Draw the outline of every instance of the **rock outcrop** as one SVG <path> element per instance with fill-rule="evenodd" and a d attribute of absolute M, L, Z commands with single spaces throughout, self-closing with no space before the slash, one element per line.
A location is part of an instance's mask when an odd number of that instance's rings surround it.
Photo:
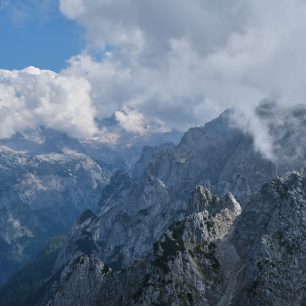
<path fill-rule="evenodd" d="M 78 254 L 61 272 L 57 282 L 51 287 L 56 289 L 48 293 L 48 300 L 40 301 L 41 305 L 45 304 L 50 305 L 143 305 L 165 304 L 170 305 L 179 299 L 183 302 L 192 299 L 198 305 L 202 300 L 214 297 L 216 302 L 221 297 L 226 285 L 226 276 L 223 270 L 224 257 L 218 254 L 223 247 L 223 242 L 229 233 L 233 223 L 241 211 L 240 205 L 231 194 L 227 194 L 222 200 L 211 194 L 204 186 L 198 186 L 194 192 L 191 204 L 195 212 L 188 217 L 171 225 L 159 241 L 155 243 L 151 252 L 146 258 L 124 271 L 119 272 L 113 271 L 99 260 L 94 250 L 82 255 Z M 94 217 L 89 215 L 84 217 L 87 223 Z M 198 293 L 199 288 L 204 289 Z M 75 299 L 78 295 L 81 299 Z M 178 295 L 173 294 L 178 291 Z"/>
<path fill-rule="evenodd" d="M 204 186 L 198 186 L 194 191 L 191 203 L 196 211 L 182 220 L 172 224 L 155 244 L 148 255 L 127 269 L 117 272 L 105 266 L 95 254 L 79 256 L 63 270 L 59 282 L 48 298 L 48 305 L 81 305 L 85 306 L 102 305 L 224 305 L 306 305 L 306 273 L 305 269 L 306 249 L 305 244 L 306 200 L 306 171 L 294 172 L 282 178 L 275 178 L 263 186 L 259 193 L 252 197 L 243 211 L 239 204 L 231 194 L 225 195 L 221 200 L 212 194 Z"/>
<path fill-rule="evenodd" d="M 181 142 L 176 146 L 166 146 L 153 152 L 146 150 L 136 166 L 133 179 L 123 172 L 117 172 L 103 193 L 97 220 L 93 221 L 95 230 L 94 236 L 97 244 L 101 247 L 100 259 L 115 269 L 121 269 L 129 266 L 136 260 L 146 255 L 153 243 L 159 239 L 169 225 L 186 217 L 191 213 L 189 202 L 191 193 L 196 185 L 203 185 L 220 197 L 231 191 L 242 206 L 245 206 L 250 196 L 258 192 L 262 185 L 277 173 L 284 173 L 290 166 L 287 162 L 285 167 L 279 164 L 277 169 L 274 163 L 262 157 L 260 153 L 255 150 L 252 138 L 242 133 L 242 131 L 234 127 L 231 121 L 231 114 L 228 110 L 218 118 L 202 127 L 190 129 L 183 137 Z M 61 254 L 58 261 L 59 266 L 65 264 L 73 254 L 69 255 L 68 249 L 73 249 L 68 242 L 65 249 Z M 291 166 L 303 166 L 302 160 L 293 159 Z M 291 138 L 287 137 L 283 142 L 283 146 L 291 145 Z M 148 163 L 148 155 L 152 158 Z M 295 137 L 294 132 L 291 137 Z"/>
<path fill-rule="evenodd" d="M 60 234 L 64 234 L 68 232 L 76 217 L 86 209 L 96 209 L 102 190 L 109 180 L 111 173 L 107 170 L 102 168 L 87 156 L 80 154 L 52 154 L 35 156 L 28 153 L 17 152 L 2 146 L 0 150 L 0 243 L 1 247 L 0 256 L 0 283 L 6 280 L 8 276 L 25 262 L 40 252 L 48 238 Z"/>
<path fill-rule="evenodd" d="M 304 233 L 305 215 L 305 172 L 294 172 L 286 177 L 285 172 L 306 166 L 306 149 L 303 141 L 306 130 L 306 108 L 290 109 L 285 113 L 281 113 L 271 104 L 263 104 L 257 109 L 263 123 L 268 118 L 273 119 L 268 126 L 277 162 L 265 159 L 256 149 L 253 139 L 234 126 L 229 111 L 203 127 L 190 129 L 178 145 L 146 150 L 136 166 L 132 176 L 121 171 L 117 171 L 103 191 L 98 211 L 94 213 L 88 211 L 83 214 L 73 228 L 57 258 L 53 271 L 40 299 L 36 304 L 43 305 L 260 305 L 305 305 L 305 272 L 301 262 L 305 259 Z M 284 177 L 274 179 L 279 175 Z"/>

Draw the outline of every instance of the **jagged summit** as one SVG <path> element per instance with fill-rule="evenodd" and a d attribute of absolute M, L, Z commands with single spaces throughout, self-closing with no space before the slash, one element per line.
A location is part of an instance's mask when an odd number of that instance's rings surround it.
<path fill-rule="evenodd" d="M 171 224 L 151 249 L 148 255 L 123 271 L 119 272 L 113 271 L 94 255 L 81 255 L 73 260 L 63 271 L 58 284 L 61 289 L 49 292 L 48 299 L 43 301 L 42 305 L 48 301 L 48 305 L 150 305 L 158 304 L 175 305 L 304 305 L 306 301 L 305 286 L 305 268 L 306 250 L 305 246 L 306 196 L 306 170 L 299 172 L 294 172 L 285 177 L 273 179 L 251 198 L 246 208 L 242 210 L 239 204 L 231 194 L 227 194 L 221 199 L 210 193 L 204 186 L 196 186 L 190 203 L 196 203 L 195 207 L 198 211 L 179 221 Z M 81 293 L 81 302 L 73 297 Z"/>
<path fill-rule="evenodd" d="M 163 301 L 167 304 L 174 298 L 173 293 L 167 296 L 166 292 L 171 292 L 176 283 L 173 278 L 181 279 L 180 287 L 182 291 L 191 286 L 194 279 L 191 275 L 187 282 L 183 276 L 187 277 L 197 269 L 199 285 L 209 287 L 209 282 L 201 277 L 210 270 L 215 274 L 220 264 L 214 256 L 218 241 L 228 235 L 230 227 L 241 211 L 239 203 L 229 193 L 222 200 L 215 196 L 202 186 L 198 186 L 194 192 L 190 203 L 201 202 L 205 209 L 198 211 L 195 205 L 195 212 L 188 217 L 171 225 L 160 239 L 152 246 L 146 259 L 140 261 L 123 272 L 112 272 L 99 258 L 96 253 L 75 253 L 75 257 L 71 259 L 62 271 L 57 283 L 52 286 L 64 288 L 59 291 L 51 289 L 53 297 L 41 300 L 39 304 L 57 305 L 61 304 L 68 305 L 112 305 L 149 305 Z M 84 236 L 84 232 L 88 233 L 90 218 L 86 218 L 85 224 L 78 226 L 77 232 Z M 160 288 L 159 296 L 149 298 L 147 294 L 151 295 L 149 286 L 145 285 L 147 283 Z M 83 292 L 81 301 L 74 299 L 75 292 Z M 182 261 L 193 260 L 190 264 L 181 266 Z M 204 295 L 200 294 L 196 301 L 201 301 Z M 198 261 L 197 265 L 203 265 L 202 269 L 194 265 Z M 74 240 L 76 246 L 79 242 L 79 238 Z M 90 287 L 94 282 L 94 288 L 93 292 Z M 164 281 L 168 284 L 167 288 L 163 285 Z M 82 281 L 81 275 L 87 275 Z M 219 284 L 219 288 L 225 285 Z M 210 291 L 215 289 L 207 289 Z"/>
<path fill-rule="evenodd" d="M 103 188 L 109 180 L 111 173 L 106 169 L 101 167 L 87 156 L 82 154 L 61 154 L 33 155 L 29 153 L 17 152 L 1 145 L 0 150 L 0 240 L 2 251 L 0 255 L 0 283 L 4 281 L 24 263 L 40 252 L 47 239 L 54 235 L 62 234 L 67 232 L 77 216 L 86 208 L 95 209 L 100 197 Z"/>
<path fill-rule="evenodd" d="M 226 112 L 218 118 L 202 127 L 190 129 L 184 136 L 179 144 L 175 146 L 158 148 L 151 156 L 151 161 L 147 160 L 145 152 L 137 167 L 137 177 L 133 178 L 121 172 L 116 173 L 110 183 L 103 192 L 98 219 L 93 222 L 94 233 L 92 234 L 98 246 L 103 246 L 100 252 L 100 258 L 107 264 L 116 269 L 130 266 L 134 261 L 146 255 L 154 242 L 159 239 L 169 225 L 186 217 L 196 209 L 190 205 L 191 194 L 197 185 L 201 185 L 219 196 L 231 192 L 244 208 L 252 195 L 259 191 L 263 184 L 275 175 L 275 166 L 271 161 L 264 159 L 262 155 L 254 149 L 252 138 L 246 135 L 232 125 L 230 121 L 230 112 Z M 69 260 L 69 252 L 64 252 L 62 265 Z M 289 137 L 286 143 L 290 144 Z"/>
<path fill-rule="evenodd" d="M 254 139 L 233 125 L 228 112 L 204 126 L 190 129 L 177 145 L 166 145 L 155 148 L 146 148 L 131 175 L 123 171 L 116 172 L 103 190 L 98 211 L 94 213 L 87 211 L 74 225 L 53 266 L 53 272 L 40 297 L 34 304 L 44 305 L 49 301 L 51 305 L 151 305 L 155 303 L 163 303 L 169 305 L 260 305 L 290 305 L 289 300 L 283 294 L 286 285 L 277 286 L 277 282 L 287 278 L 301 291 L 304 280 L 300 273 L 296 279 L 290 268 L 282 270 L 281 266 L 294 258 L 285 252 L 284 246 L 273 240 L 279 230 L 282 238 L 287 231 L 294 239 L 283 243 L 298 246 L 296 269 L 303 271 L 300 261 L 305 256 L 301 236 L 304 217 L 305 188 L 305 172 L 297 172 L 271 180 L 276 174 L 284 175 L 287 170 L 294 170 L 306 165 L 304 145 L 300 145 L 300 153 L 285 164 L 285 159 L 276 166 L 275 161 L 267 160 L 254 146 Z M 289 124 L 284 126 L 286 137 L 280 137 L 277 148 L 289 152 L 297 137 L 302 137 L 304 127 L 303 120 L 297 120 L 301 130 Z M 278 272 L 283 276 L 271 282 L 269 274 Z M 289 296 L 296 295 L 298 289 L 288 286 Z M 293 220 L 297 221 L 298 230 L 288 230 L 289 225 L 294 228 Z M 271 255 L 271 265 L 266 265 L 265 258 Z M 279 129 L 270 129 L 277 137 Z M 296 302 L 304 301 L 303 293 Z M 291 122 L 292 118 L 286 117 L 287 122 Z M 266 275 L 261 281 L 261 272 Z M 273 294 L 266 293 L 267 287 Z M 288 216 L 291 220 L 282 220 Z M 73 298 L 80 295 L 78 301 Z M 295 116 L 293 110 L 290 116 Z M 294 212 L 288 210 L 293 207 Z"/>

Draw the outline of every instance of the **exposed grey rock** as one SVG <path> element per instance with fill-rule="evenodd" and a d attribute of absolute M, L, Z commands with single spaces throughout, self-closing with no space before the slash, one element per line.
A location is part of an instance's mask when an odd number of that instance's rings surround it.
<path fill-rule="evenodd" d="M 67 305 L 75 306 L 96 305 L 99 292 L 102 290 L 103 283 L 103 279 L 107 274 L 111 273 L 111 269 L 105 265 L 97 258 L 81 255 L 74 260 L 66 269 L 61 272 L 59 281 L 60 287 L 52 288 L 56 290 L 54 298 L 44 300 L 40 301 L 41 305 L 47 305 L 49 306 L 54 305 L 69 306 Z"/>
<path fill-rule="evenodd" d="M 204 185 L 219 197 L 231 191 L 243 207 L 246 204 L 250 196 L 259 191 L 262 185 L 277 173 L 284 173 L 288 168 L 303 164 L 303 159 L 292 159 L 291 165 L 289 162 L 279 163 L 278 167 L 255 150 L 252 139 L 233 126 L 231 119 L 231 112 L 227 111 L 218 118 L 202 127 L 190 129 L 183 137 L 181 142 L 177 146 L 158 149 L 153 153 L 145 151 L 143 156 L 137 164 L 135 178 L 129 178 L 127 174 L 117 173 L 103 193 L 98 219 L 94 223 L 96 244 L 102 247 L 100 259 L 115 269 L 119 269 L 130 266 L 134 261 L 146 255 L 153 243 L 158 240 L 171 223 L 181 220 L 194 212 L 189 204 L 190 195 L 196 185 Z M 296 138 L 296 133 L 294 128 L 292 132 L 288 137 L 278 139 L 284 150 L 292 144 L 291 138 Z M 59 258 L 58 265 L 65 265 L 65 259 L 74 256 L 63 250 L 66 255 Z M 147 155 L 152 156 L 150 163 Z M 278 129 L 272 128 L 271 133 Z M 300 122 L 303 130 L 304 125 Z M 69 244 L 66 249 L 70 249 Z"/>
<path fill-rule="evenodd" d="M 161 154 L 161 152 L 174 149 L 175 145 L 171 143 L 166 143 L 159 146 L 151 147 L 153 146 L 145 146 L 143 150 L 140 158 L 136 163 L 133 169 L 133 171 L 132 175 L 133 179 L 140 179 L 142 175 L 156 154 Z"/>
<path fill-rule="evenodd" d="M 233 196 L 228 193 L 222 201 L 203 187 L 199 186 L 194 192 L 195 202 L 203 201 L 202 206 L 206 208 L 198 213 L 193 214 L 182 221 L 173 224 L 159 242 L 155 243 L 153 252 L 143 261 L 138 262 L 135 266 L 121 272 L 112 272 L 107 268 L 96 258 L 96 254 L 88 254 L 72 260 L 61 273 L 58 283 L 54 286 L 53 297 L 49 297 L 49 305 L 148 305 L 161 304 L 170 305 L 178 300 L 187 301 L 192 298 L 195 304 L 199 305 L 204 299 L 214 299 L 216 302 L 221 295 L 225 285 L 221 263 L 217 257 L 216 251 L 221 240 L 227 235 L 232 224 L 241 211 L 240 206 Z M 80 293 L 81 299 L 75 299 Z M 107 273 L 102 273 L 103 268 Z M 200 287 L 202 292 L 197 292 Z M 93 289 L 90 284 L 94 284 Z"/>
<path fill-rule="evenodd" d="M 264 186 L 259 194 L 254 197 L 243 213 L 238 223 L 233 240 L 236 245 L 242 260 L 242 269 L 239 274 L 233 305 L 306 305 L 306 270 L 305 266 L 306 254 L 306 171 L 301 172 L 294 172 L 283 178 L 277 178 Z"/>
<path fill-rule="evenodd" d="M 273 181 L 261 189 L 262 185 L 274 176 L 303 165 L 305 161 L 305 147 L 296 143 L 296 139 L 302 139 L 306 128 L 302 107 L 298 112 L 290 110 L 290 117 L 278 115 L 285 121 L 274 120 L 269 131 L 275 139 L 275 155 L 280 157 L 277 164 L 265 159 L 255 150 L 252 138 L 233 126 L 229 111 L 203 127 L 190 129 L 177 146 L 160 150 L 145 152 L 135 169 L 133 178 L 122 172 L 117 172 L 103 192 L 99 213 L 95 215 L 89 213 L 81 218 L 74 227 L 57 260 L 54 272 L 61 276 L 49 294 L 50 305 L 65 305 L 67 298 L 82 291 L 82 301 L 88 300 L 89 305 L 149 305 L 162 302 L 167 305 L 290 305 L 289 296 L 299 296 L 292 299 L 292 305 L 304 305 L 305 280 L 298 271 L 304 271 L 300 263 L 305 256 L 302 239 L 297 239 L 301 251 L 296 258 L 283 254 L 283 249 L 273 243 L 274 231 L 288 232 L 293 237 L 300 237 L 304 234 L 300 228 L 304 217 L 305 191 L 300 186 L 297 193 L 287 182 L 289 178 L 280 179 L 277 189 Z M 278 266 L 258 271 L 257 258 L 271 256 Z M 287 210 L 278 209 L 289 191 L 295 194 L 295 202 L 289 201 Z M 263 121 L 272 109 L 268 103 L 257 110 Z M 77 278 L 75 289 L 72 281 L 65 282 L 66 271 L 78 271 L 72 280 Z M 112 268 L 113 272 L 99 277 L 100 266 L 105 264 Z M 302 207 L 297 216 L 288 211 L 290 205 Z M 86 258 L 83 268 L 73 265 L 78 258 Z M 281 220 L 288 216 L 291 221 L 283 229 Z M 291 159 L 281 157 L 281 152 L 293 153 Z M 296 173 L 297 179 L 304 181 L 305 173 Z M 276 282 L 270 281 L 272 275 L 279 272 L 280 277 L 276 277 Z M 291 282 L 290 286 L 277 284 L 287 279 Z M 88 289 L 86 282 L 90 284 L 97 282 L 96 288 Z M 178 224 L 184 224 L 183 230 L 176 234 Z M 290 268 L 290 258 L 296 265 L 296 270 Z M 94 269 L 93 279 L 87 280 L 90 276 L 89 269 Z M 57 286 L 67 288 L 68 292 L 57 290 Z M 243 209 L 241 217 L 237 217 L 241 211 L 236 197 Z M 292 127 L 292 116 L 298 123 Z M 80 290 L 84 281 L 85 292 Z M 199 256 L 194 254 L 199 247 Z M 300 229 L 293 229 L 296 223 Z M 169 243 L 172 250 L 169 257 Z M 152 253 L 152 244 L 156 247 Z M 87 278 L 81 279 L 83 273 Z M 296 272 L 297 276 L 289 273 Z M 283 292 L 288 293 L 286 298 Z"/>
<path fill-rule="evenodd" d="M 99 245 L 96 242 L 94 235 L 96 231 L 97 223 L 98 219 L 96 215 L 90 210 L 86 210 L 81 216 L 76 223 L 72 229 L 71 235 L 67 240 L 65 246 L 59 256 L 54 266 L 54 272 L 60 270 L 63 266 L 62 262 L 66 263 L 70 263 L 75 261 L 75 259 L 82 255 L 86 255 L 89 256 L 93 255 L 97 257 L 99 253 L 100 249 Z"/>
<path fill-rule="evenodd" d="M 0 257 L 0 284 L 4 280 L 23 263 L 39 252 L 49 237 L 67 232 L 78 215 L 87 208 L 95 209 L 99 200 L 103 188 L 109 180 L 111 173 L 83 154 L 51 154 L 35 156 L 28 153 L 17 152 L 2 146 L 0 150 L 0 242 L 1 246 Z"/>
<path fill-rule="evenodd" d="M 76 305 L 80 305 L 75 298 L 80 291 L 83 306 L 100 305 L 222 305 L 305 305 L 306 279 L 305 267 L 306 251 L 305 239 L 306 203 L 306 171 L 294 172 L 282 178 L 277 178 L 264 185 L 258 194 L 254 195 L 245 209 L 241 211 L 241 207 L 230 193 L 221 200 L 202 186 L 196 187 L 190 204 L 201 211 L 192 214 L 183 220 L 172 224 L 155 244 L 153 250 L 144 258 L 125 270 L 117 272 L 106 269 L 107 273 L 101 273 L 102 263 L 93 254 L 86 257 L 85 271 L 70 264 L 68 270 L 74 282 L 63 281 L 59 287 L 49 297 L 49 305 Z M 96 283 L 90 290 L 90 284 Z M 90 266 L 89 262 L 96 262 Z"/>

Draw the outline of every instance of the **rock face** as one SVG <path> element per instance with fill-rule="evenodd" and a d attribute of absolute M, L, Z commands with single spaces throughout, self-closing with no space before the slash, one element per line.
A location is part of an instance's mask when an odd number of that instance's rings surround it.
<path fill-rule="evenodd" d="M 76 219 L 84 210 L 89 208 L 95 210 L 100 199 L 103 187 L 108 183 L 112 173 L 118 169 L 126 169 L 139 157 L 143 144 L 160 144 L 165 140 L 169 141 L 178 139 L 181 133 L 174 133 L 149 135 L 145 138 L 125 132 L 114 118 L 97 122 L 102 132 L 94 138 L 78 140 L 60 132 L 43 127 L 32 129 L 16 134 L 11 139 L 0 139 L 0 280 L 0 284 L 25 261 L 41 250 L 46 239 L 54 235 L 66 233 Z"/>
<path fill-rule="evenodd" d="M 182 305 L 202 305 L 206 300 L 208 304 L 217 304 L 223 293 L 226 289 L 228 269 L 233 269 L 236 263 L 236 257 L 230 259 L 230 267 L 223 253 L 225 248 L 229 249 L 233 248 L 233 254 L 235 250 L 233 246 L 225 242 L 234 221 L 241 212 L 240 206 L 231 194 L 227 194 L 224 199 L 220 200 L 212 195 L 206 190 L 199 190 L 208 201 L 201 204 L 207 207 L 202 211 L 191 215 L 182 221 L 174 224 L 169 228 L 164 236 L 154 246 L 154 252 L 146 269 L 144 279 L 142 285 L 133 295 L 132 304 L 139 305 L 151 305 L 158 304 L 173 305 L 177 304 Z M 225 255 L 229 256 L 229 252 Z"/>
<path fill-rule="evenodd" d="M 221 199 L 211 194 L 204 186 L 198 186 L 192 196 L 191 209 L 200 210 L 171 225 L 146 257 L 125 270 L 118 272 L 112 271 L 93 255 L 80 255 L 62 271 L 57 284 L 49 294 L 47 305 L 257 305 L 306 305 L 306 273 L 305 269 L 306 249 L 305 245 L 306 197 L 306 171 L 294 172 L 282 178 L 277 178 L 264 185 L 258 194 L 251 198 L 245 209 L 241 211 L 240 205 L 230 193 Z M 45 299 L 41 305 L 46 305 Z"/>
<path fill-rule="evenodd" d="M 259 194 L 255 196 L 246 208 L 239 221 L 233 239 L 241 256 L 242 266 L 237 281 L 237 285 L 233 301 L 233 305 L 306 305 L 306 269 L 305 265 L 306 253 L 306 178 L 306 170 L 299 172 L 294 172 L 282 178 L 277 178 L 264 186 Z"/>
<path fill-rule="evenodd" d="M 191 288 L 195 288 L 194 293 L 198 295 L 194 302 L 201 301 L 206 295 L 218 297 L 215 293 L 221 294 L 224 286 L 224 280 L 220 276 L 221 264 L 215 256 L 218 242 L 228 234 L 232 224 L 241 211 L 240 205 L 231 194 L 227 194 L 222 200 L 212 194 L 204 187 L 198 186 L 193 194 L 193 198 L 190 203 L 190 209 L 198 212 L 191 215 L 185 219 L 170 226 L 165 235 L 155 244 L 151 254 L 143 261 L 122 272 L 113 272 L 98 259 L 95 247 L 82 255 L 78 254 L 62 271 L 58 280 L 52 287 L 62 289 L 54 291 L 51 299 L 39 301 L 41 304 L 56 305 L 150 305 L 161 303 L 169 305 L 178 298 L 171 293 L 174 287 L 182 293 L 188 289 L 184 297 L 188 300 Z M 87 213 L 81 217 L 88 225 L 90 220 L 97 218 Z M 206 288 L 207 292 L 198 294 L 196 288 Z M 80 300 L 75 299 L 76 292 L 82 296 Z M 83 233 L 89 228 L 82 228 Z M 219 283 L 214 285 L 214 281 Z"/>
<path fill-rule="evenodd" d="M 136 180 L 141 178 L 141 177 L 146 169 L 150 163 L 155 154 L 160 154 L 164 151 L 170 150 L 175 148 L 175 145 L 171 143 L 166 143 L 159 146 L 151 147 L 153 146 L 146 146 L 144 147 L 141 155 L 139 160 L 136 163 L 133 169 L 132 178 Z"/>
<path fill-rule="evenodd" d="M 0 150 L 0 243 L 1 247 L 0 256 L 0 283 L 4 281 L 19 265 L 39 252 L 49 237 L 67 232 L 77 216 L 87 208 L 95 209 L 98 202 L 103 188 L 109 180 L 111 173 L 83 154 L 52 154 L 35 156 L 28 153 L 17 152 L 2 146 Z"/>
<path fill-rule="evenodd" d="M 301 305 L 305 302 L 302 260 L 305 256 L 303 225 L 305 221 L 305 172 L 295 173 L 288 177 L 273 180 L 262 188 L 271 178 L 306 165 L 306 150 L 304 142 L 299 143 L 306 131 L 306 112 L 291 110 L 284 115 L 275 113 L 269 104 L 258 109 L 259 116 L 277 117 L 270 126 L 269 132 L 275 141 L 275 156 L 279 156 L 277 165 L 265 159 L 254 148 L 253 140 L 232 125 L 230 111 L 202 127 L 190 129 L 178 145 L 146 150 L 136 166 L 132 176 L 121 171 L 115 173 L 103 191 L 98 213 L 87 211 L 81 216 L 73 228 L 57 258 L 50 280 L 45 286 L 40 299 L 34 304 L 43 305 L 246 305 Z M 298 252 L 295 256 L 285 253 L 289 245 Z M 274 237 L 281 237 L 276 244 Z M 270 280 L 276 273 L 275 282 Z M 291 151 L 293 158 L 287 159 Z M 297 214 L 288 210 L 290 206 Z M 289 296 L 294 296 L 291 304 Z M 280 152 L 287 152 L 283 157 Z M 295 201 L 289 199 L 291 194 Z"/>
<path fill-rule="evenodd" d="M 98 217 L 92 226 L 95 230 L 93 236 L 98 246 L 101 247 L 99 258 L 114 269 L 119 269 L 130 266 L 134 261 L 146 255 L 153 243 L 159 239 L 169 225 L 186 217 L 191 213 L 189 202 L 191 193 L 196 185 L 203 185 L 219 196 L 232 192 L 242 206 L 246 205 L 249 197 L 260 189 L 263 184 L 278 173 L 283 173 L 291 167 L 303 166 L 303 159 L 292 159 L 292 164 L 287 163 L 279 164 L 277 168 L 272 162 L 264 159 L 260 153 L 255 151 L 252 139 L 233 126 L 230 112 L 226 112 L 218 118 L 202 127 L 190 129 L 183 137 L 181 142 L 176 146 L 165 146 L 154 151 L 145 149 L 144 154 L 137 164 L 132 178 L 121 172 L 115 174 L 110 184 L 103 193 Z M 75 255 L 67 250 L 74 249 L 74 241 L 69 239 L 57 262 L 59 266 L 63 265 Z M 291 137 L 295 138 L 296 134 L 292 131 L 292 135 L 278 141 L 285 148 L 292 145 Z"/>

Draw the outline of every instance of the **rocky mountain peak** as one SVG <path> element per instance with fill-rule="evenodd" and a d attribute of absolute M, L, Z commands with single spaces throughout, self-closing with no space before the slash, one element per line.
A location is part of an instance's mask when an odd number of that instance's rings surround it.
<path fill-rule="evenodd" d="M 240 205 L 235 198 L 232 193 L 227 193 L 223 196 L 222 200 L 217 196 L 213 194 L 204 186 L 198 185 L 192 193 L 191 200 L 189 206 L 190 211 L 195 212 L 206 212 L 207 215 L 214 215 L 222 209 L 232 209 L 238 213 L 241 211 Z"/>
<path fill-rule="evenodd" d="M 132 176 L 122 171 L 115 174 L 103 191 L 99 209 L 96 214 L 86 211 L 74 226 L 57 258 L 42 306 L 43 305 L 82 305 L 123 305 L 282 305 L 303 305 L 306 298 L 304 293 L 305 273 L 303 263 L 305 256 L 305 170 L 284 175 L 288 169 L 295 170 L 297 165 L 304 166 L 305 146 L 300 146 L 299 154 L 287 163 L 276 163 L 263 157 L 254 147 L 254 139 L 232 125 L 230 111 L 202 127 L 190 129 L 179 144 L 152 149 L 147 147 L 136 166 Z M 276 121 L 269 131 L 275 136 L 278 152 L 294 152 L 290 146 L 303 136 L 294 123 L 295 118 L 285 118 L 286 125 Z M 265 113 L 274 112 L 274 105 L 262 107 L 260 115 L 265 120 Z M 304 121 L 298 114 L 298 125 Z M 73 297 L 82 294 L 80 301 Z M 282 176 L 273 178 L 277 174 Z"/>

